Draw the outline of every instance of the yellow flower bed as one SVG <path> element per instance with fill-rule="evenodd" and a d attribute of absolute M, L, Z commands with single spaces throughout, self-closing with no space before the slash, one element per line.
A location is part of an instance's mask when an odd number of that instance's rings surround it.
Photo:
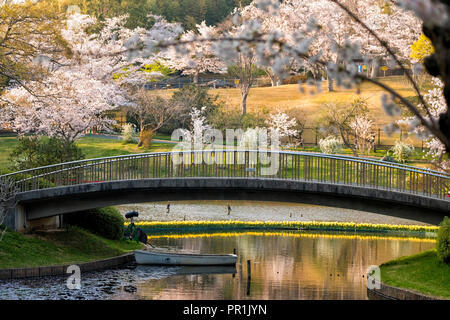
<path fill-rule="evenodd" d="M 135 222 L 136 225 L 147 229 L 195 229 L 214 228 L 218 229 L 247 228 L 253 228 L 257 229 L 268 228 L 290 228 L 316 230 L 337 230 L 350 231 L 354 230 L 381 231 L 403 231 L 426 232 L 436 233 L 439 226 L 405 225 L 379 224 L 347 222 L 332 222 L 310 221 L 250 221 L 228 220 L 218 220 L 216 221 L 139 221 Z M 129 225 L 128 221 L 125 225 Z"/>
<path fill-rule="evenodd" d="M 252 236 L 277 236 L 301 238 L 317 238 L 340 239 L 347 239 L 354 240 L 352 239 L 367 240 L 394 240 L 405 241 L 426 242 L 435 243 L 436 239 L 413 237 L 403 237 L 371 235 L 361 235 L 335 234 L 313 233 L 304 233 L 282 232 L 272 232 L 231 232 L 209 233 L 195 233 L 179 234 L 149 235 L 146 237 L 150 240 L 165 238 L 171 239 L 190 238 L 232 237 L 249 235 Z"/>

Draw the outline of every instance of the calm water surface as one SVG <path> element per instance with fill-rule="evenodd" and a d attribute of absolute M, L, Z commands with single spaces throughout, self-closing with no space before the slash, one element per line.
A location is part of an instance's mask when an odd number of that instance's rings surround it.
<path fill-rule="evenodd" d="M 206 253 L 231 253 L 235 247 L 239 257 L 236 267 L 177 267 L 133 266 L 120 269 L 82 274 L 81 290 L 67 290 L 66 285 L 66 277 L 51 277 L 47 278 L 9 281 L 0 281 L 0 299 L 367 299 L 365 279 L 367 268 L 401 256 L 417 253 L 434 247 L 435 243 L 428 239 L 398 238 L 383 236 L 336 233 L 323 234 L 307 232 L 244 232 L 240 233 L 223 233 L 176 236 L 150 236 L 150 242 L 160 247 L 187 252 Z M 251 261 L 251 278 L 248 282 L 247 259 Z"/>

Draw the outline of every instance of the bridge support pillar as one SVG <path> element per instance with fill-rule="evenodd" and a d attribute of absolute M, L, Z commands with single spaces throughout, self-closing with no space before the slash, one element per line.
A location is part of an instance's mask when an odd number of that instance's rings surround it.
<path fill-rule="evenodd" d="M 6 216 L 4 223 L 7 227 L 15 231 L 25 231 L 27 227 L 26 211 L 24 206 L 20 205 L 15 205 L 17 206 L 13 208 L 9 208 L 7 211 Z"/>
<path fill-rule="evenodd" d="M 27 229 L 27 225 L 26 210 L 24 206 L 19 204 L 15 208 L 15 231 L 24 231 Z"/>
<path fill-rule="evenodd" d="M 16 230 L 16 214 L 15 208 L 11 208 L 6 211 L 6 216 L 4 221 L 3 222 L 7 227 L 13 230 Z"/>
<path fill-rule="evenodd" d="M 19 204 L 14 208 L 9 209 L 7 213 L 6 218 L 4 222 L 7 227 L 15 231 L 22 232 L 35 229 L 51 229 L 60 228 L 62 223 L 62 219 L 61 215 L 57 216 L 47 217 L 38 219 L 28 220 L 25 206 Z"/>

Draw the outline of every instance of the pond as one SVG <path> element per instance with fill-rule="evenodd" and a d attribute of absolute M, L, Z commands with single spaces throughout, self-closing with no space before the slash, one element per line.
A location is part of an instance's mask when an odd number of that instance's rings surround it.
<path fill-rule="evenodd" d="M 268 231 L 175 235 L 150 235 L 149 240 L 154 245 L 174 250 L 201 253 L 232 253 L 235 248 L 239 257 L 236 267 L 190 267 L 130 266 L 119 269 L 81 274 L 81 290 L 69 290 L 66 286 L 66 277 L 57 277 L 0 281 L 0 299 L 367 299 L 365 274 L 369 265 L 377 265 L 395 258 L 420 252 L 435 247 L 434 240 L 428 239 L 395 237 L 383 234 L 321 233 L 311 232 Z M 251 278 L 248 277 L 247 260 L 250 260 Z"/>

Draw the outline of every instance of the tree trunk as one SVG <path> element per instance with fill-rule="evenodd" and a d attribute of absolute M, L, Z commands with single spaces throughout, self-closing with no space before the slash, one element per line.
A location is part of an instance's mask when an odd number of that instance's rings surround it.
<path fill-rule="evenodd" d="M 193 82 L 194 84 L 198 84 L 198 73 L 195 73 L 194 75 Z"/>
<path fill-rule="evenodd" d="M 247 110 L 246 99 L 247 101 L 248 92 L 246 92 L 242 94 L 242 99 L 241 103 L 242 109 L 242 114 L 245 115 L 246 115 Z"/>
<path fill-rule="evenodd" d="M 328 90 L 329 92 L 333 92 L 334 91 L 333 84 L 333 80 L 328 74 Z"/>
<path fill-rule="evenodd" d="M 358 157 L 358 153 L 355 147 L 353 147 L 350 143 L 348 139 L 346 139 L 345 134 L 341 129 L 339 131 L 342 139 L 344 143 L 344 145 L 348 147 L 352 152 L 355 157 Z"/>
<path fill-rule="evenodd" d="M 328 71 L 328 67 L 327 69 L 327 73 L 328 87 L 328 91 L 330 92 L 334 91 L 333 86 L 333 81 L 332 77 L 331 77 L 329 72 Z"/>
<path fill-rule="evenodd" d="M 276 86 L 277 77 L 276 76 L 271 70 L 270 68 L 266 68 L 265 71 L 269 78 L 270 78 L 271 84 L 272 87 Z"/>
<path fill-rule="evenodd" d="M 371 79 L 375 79 L 377 77 L 378 73 L 378 63 L 374 62 L 373 64 L 372 62 L 371 68 L 371 72 L 370 77 Z"/>

